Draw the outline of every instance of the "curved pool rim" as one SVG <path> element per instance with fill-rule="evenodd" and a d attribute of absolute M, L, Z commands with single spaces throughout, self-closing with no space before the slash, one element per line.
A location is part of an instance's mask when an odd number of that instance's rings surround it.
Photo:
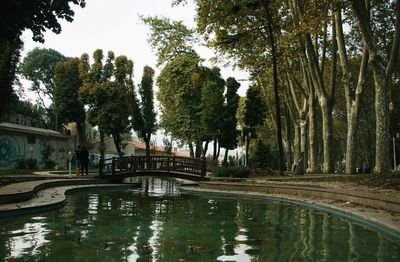
<path fill-rule="evenodd" d="M 400 244 L 400 230 L 396 230 L 381 223 L 366 219 L 356 214 L 338 209 L 337 209 L 320 204 L 312 203 L 308 203 L 304 201 L 291 199 L 287 198 L 268 195 L 262 195 L 252 194 L 251 192 L 247 192 L 244 195 L 243 192 L 227 192 L 219 190 L 212 191 L 202 190 L 196 190 L 196 191 L 180 187 L 180 191 L 185 194 L 194 194 L 199 195 L 232 197 L 239 196 L 243 198 L 249 199 L 264 200 L 268 201 L 294 205 L 323 212 L 349 221 L 360 226 L 364 226 L 373 231 L 381 234 L 387 238 L 399 244 Z"/>
<path fill-rule="evenodd" d="M 74 192 L 89 191 L 93 189 L 98 190 L 114 190 L 117 188 L 125 189 L 128 188 L 139 189 L 138 185 L 134 183 L 126 183 L 124 184 L 98 184 L 76 185 L 72 185 L 64 186 L 63 185 L 64 189 L 59 189 L 61 197 L 59 201 L 50 202 L 45 204 L 36 206 L 32 206 L 20 209 L 16 208 L 17 209 L 4 210 L 0 211 L 1 218 L 4 218 L 24 215 L 37 213 L 44 212 L 64 207 L 66 199 L 68 195 L 74 193 Z M 58 188 L 57 186 L 53 188 Z"/>
<path fill-rule="evenodd" d="M 250 192 L 243 194 L 243 192 L 230 192 L 218 191 L 196 190 L 196 191 L 180 187 L 181 194 L 191 194 L 203 196 L 216 196 L 233 197 L 240 196 L 241 198 L 254 199 L 275 202 L 294 205 L 323 212 L 327 214 L 330 214 L 368 228 L 383 235 L 387 238 L 395 242 L 400 244 L 400 232 L 381 223 L 366 219 L 356 214 L 326 206 L 321 204 L 312 203 L 308 203 L 304 201 L 268 195 L 257 195 Z M 64 195 L 63 199 L 56 203 L 50 203 L 45 205 L 23 209 L 17 209 L 1 212 L 2 217 L 8 217 L 18 215 L 23 215 L 48 211 L 58 208 L 62 208 L 64 206 L 67 195 L 75 192 L 88 191 L 92 189 L 98 189 L 105 190 L 119 188 L 137 188 L 134 184 L 102 185 L 100 184 L 96 185 L 82 185 L 78 187 L 70 186 L 67 187 L 60 193 Z"/>

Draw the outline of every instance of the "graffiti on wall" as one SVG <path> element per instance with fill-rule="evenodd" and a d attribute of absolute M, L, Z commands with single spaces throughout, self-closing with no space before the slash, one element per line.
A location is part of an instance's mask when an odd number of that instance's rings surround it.
<path fill-rule="evenodd" d="M 7 138 L 0 138 L 0 167 L 6 167 L 12 164 L 17 158 L 17 154 L 16 150 L 15 145 L 10 139 L 6 137 Z"/>

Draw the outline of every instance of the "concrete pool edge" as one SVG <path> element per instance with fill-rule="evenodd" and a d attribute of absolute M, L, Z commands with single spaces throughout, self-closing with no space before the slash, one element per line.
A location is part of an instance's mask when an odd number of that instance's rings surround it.
<path fill-rule="evenodd" d="M 0 218 L 3 218 L 28 214 L 44 212 L 50 210 L 57 208 L 63 207 L 68 194 L 73 193 L 77 191 L 82 191 L 94 189 L 100 189 L 123 188 L 138 188 L 138 185 L 133 183 L 131 184 L 125 183 L 123 184 L 97 184 L 75 185 L 68 185 L 48 188 L 37 192 L 37 195 L 27 201 L 0 205 Z"/>
<path fill-rule="evenodd" d="M 389 225 L 383 222 L 370 217 L 364 216 L 359 213 L 346 210 L 321 202 L 313 200 L 312 202 L 299 198 L 294 199 L 293 196 L 278 194 L 271 194 L 259 192 L 237 191 L 227 190 L 209 189 L 202 187 L 195 187 L 191 186 L 189 187 L 181 186 L 180 189 L 182 193 L 187 193 L 199 195 L 216 196 L 224 196 L 229 197 L 238 196 L 253 199 L 258 199 L 295 205 L 319 211 L 333 215 L 359 225 L 364 226 L 387 237 L 387 238 L 400 244 L 400 229 Z"/>

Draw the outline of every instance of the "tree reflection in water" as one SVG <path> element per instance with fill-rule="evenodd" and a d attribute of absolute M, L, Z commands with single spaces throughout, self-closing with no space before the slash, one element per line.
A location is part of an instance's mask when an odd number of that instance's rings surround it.
<path fill-rule="evenodd" d="M 220 197 L 203 197 L 181 194 L 176 183 L 172 180 L 150 178 L 142 180 L 141 190 L 100 190 L 75 193 L 69 196 L 65 207 L 38 215 L 31 215 L 15 218 L 0 219 L 0 261 L 172 261 L 182 259 L 186 261 L 288 261 L 296 260 L 307 261 L 400 261 L 400 245 L 362 227 L 319 212 L 298 207 L 257 200 Z"/>

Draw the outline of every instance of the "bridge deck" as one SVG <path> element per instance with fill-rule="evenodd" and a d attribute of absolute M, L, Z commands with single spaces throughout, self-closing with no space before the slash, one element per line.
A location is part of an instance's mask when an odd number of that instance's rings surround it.
<path fill-rule="evenodd" d="M 183 157 L 157 156 L 126 156 L 128 157 L 117 158 L 113 158 L 101 161 L 99 167 L 99 173 L 102 177 L 111 179 L 120 180 L 127 177 L 140 176 L 146 176 L 150 175 L 159 176 L 174 177 L 197 181 L 209 180 L 206 177 L 206 163 L 204 159 L 199 159 Z"/>

